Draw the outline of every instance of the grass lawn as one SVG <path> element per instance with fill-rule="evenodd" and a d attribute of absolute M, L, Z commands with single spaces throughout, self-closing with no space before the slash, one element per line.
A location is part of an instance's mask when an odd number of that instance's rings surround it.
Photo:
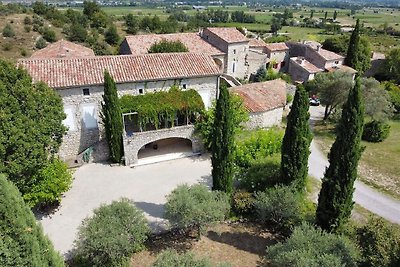
<path fill-rule="evenodd" d="M 374 187 L 399 199 L 400 199 L 400 164 L 397 163 L 400 162 L 400 121 L 390 121 L 391 129 L 389 137 L 384 142 L 376 143 L 362 142 L 362 144 L 365 148 L 359 166 L 359 174 L 362 181 Z M 331 124 L 325 124 L 322 122 L 318 122 L 314 128 L 314 138 L 321 149 L 323 153 L 327 155 L 335 137 L 334 130 L 334 126 Z"/>
<path fill-rule="evenodd" d="M 131 262 L 132 267 L 136 266 L 147 267 L 152 265 L 161 251 L 171 247 L 179 252 L 184 252 L 191 251 L 195 256 L 209 258 L 214 264 L 223 263 L 228 263 L 232 266 L 259 266 L 264 259 L 266 246 L 275 244 L 280 238 L 280 237 L 267 231 L 260 226 L 249 223 L 233 223 L 231 224 L 222 223 L 209 227 L 199 242 L 192 238 L 185 238 L 181 236 L 172 237 L 168 236 L 151 241 L 147 249 L 133 256 Z"/>
<path fill-rule="evenodd" d="M 324 40 L 331 35 L 324 34 L 322 29 L 315 28 L 295 27 L 289 26 L 285 26 L 278 32 L 283 33 L 287 33 L 291 40 L 297 41 L 300 40 L 309 40 L 320 41 L 320 42 Z"/>

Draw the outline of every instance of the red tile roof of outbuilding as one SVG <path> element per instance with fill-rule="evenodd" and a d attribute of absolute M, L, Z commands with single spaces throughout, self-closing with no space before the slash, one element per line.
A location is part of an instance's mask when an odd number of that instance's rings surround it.
<path fill-rule="evenodd" d="M 50 44 L 46 47 L 37 51 L 32 54 L 31 58 L 55 58 L 76 57 L 86 57 L 95 56 L 93 50 L 82 45 L 77 44 L 62 39 L 54 43 Z"/>

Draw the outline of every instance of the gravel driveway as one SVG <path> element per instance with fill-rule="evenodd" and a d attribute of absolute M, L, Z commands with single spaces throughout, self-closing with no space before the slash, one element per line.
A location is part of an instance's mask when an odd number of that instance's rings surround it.
<path fill-rule="evenodd" d="M 159 230 L 166 226 L 163 217 L 165 198 L 177 185 L 185 183 L 190 184 L 203 183 L 211 186 L 211 164 L 208 156 L 199 156 L 169 161 L 133 168 L 118 166 L 114 167 L 104 164 L 87 164 L 76 170 L 71 190 L 67 192 L 62 200 L 60 209 L 51 215 L 40 218 L 44 230 L 58 250 L 65 256 L 72 247 L 78 227 L 83 219 L 91 215 L 93 210 L 103 203 L 109 203 L 122 197 L 132 199 L 136 206 L 144 211 L 153 229 Z"/>

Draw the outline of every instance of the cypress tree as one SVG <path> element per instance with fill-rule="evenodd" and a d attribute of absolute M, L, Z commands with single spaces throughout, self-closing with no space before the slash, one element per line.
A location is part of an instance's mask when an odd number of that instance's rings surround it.
<path fill-rule="evenodd" d="M 211 150 L 212 155 L 211 159 L 212 163 L 213 190 L 219 190 L 231 194 L 233 187 L 233 164 L 234 142 L 234 124 L 232 106 L 229 93 L 226 85 L 222 85 L 220 89 L 219 97 L 217 101 L 215 115 L 212 137 Z"/>
<path fill-rule="evenodd" d="M 282 179 L 283 183 L 288 184 L 294 183 L 294 184 L 299 191 L 304 190 L 305 185 L 308 174 L 308 160 L 310 153 L 309 147 L 312 139 L 312 134 L 309 125 L 309 101 L 308 94 L 303 86 L 299 86 L 296 91 L 292 107 L 287 119 L 287 126 L 283 140 L 282 147 L 281 161 Z"/>
<path fill-rule="evenodd" d="M 358 18 L 356 24 L 356 25 L 353 31 L 350 39 L 346 57 L 344 63 L 348 66 L 354 68 L 355 70 L 360 71 L 360 62 L 359 58 L 360 50 L 360 22 Z"/>
<path fill-rule="evenodd" d="M 116 85 L 111 75 L 106 71 L 104 73 L 104 91 L 102 107 L 102 111 L 101 115 L 105 129 L 105 132 L 109 148 L 110 154 L 110 158 L 113 162 L 120 163 L 123 155 L 123 140 L 122 142 L 123 127 L 122 114 L 119 102 Z"/>
<path fill-rule="evenodd" d="M 330 151 L 329 158 L 330 165 L 326 170 L 318 200 L 318 205 L 316 215 L 316 222 L 321 228 L 330 232 L 334 232 L 340 229 L 350 216 L 354 203 L 352 199 L 354 190 L 354 182 L 357 177 L 357 166 L 363 149 L 361 146 L 361 137 L 363 129 L 364 112 L 362 103 L 361 84 L 360 78 L 357 77 L 355 85 L 350 91 L 347 101 L 343 107 L 342 116 L 338 126 L 338 131 L 336 139 Z"/>
<path fill-rule="evenodd" d="M 54 249 L 50 241 L 44 235 L 41 226 L 37 222 L 32 212 L 24 202 L 17 188 L 11 182 L 6 179 L 5 175 L 0 175 L 0 266 L 9 267 L 21 267 L 25 266 L 42 267 L 49 266 L 54 267 L 65 266 L 61 257 Z"/>

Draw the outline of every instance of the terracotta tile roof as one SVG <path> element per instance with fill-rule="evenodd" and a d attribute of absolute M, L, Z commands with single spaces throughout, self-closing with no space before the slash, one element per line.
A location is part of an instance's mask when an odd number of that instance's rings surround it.
<path fill-rule="evenodd" d="M 258 39 L 252 38 L 253 39 L 249 39 L 249 47 L 265 47 L 267 46 L 267 42 L 266 44 L 262 39 Z"/>
<path fill-rule="evenodd" d="M 312 73 L 318 73 L 324 71 L 313 64 L 302 57 L 293 57 L 289 60 L 295 64 L 301 67 L 307 71 L 307 72 Z"/>
<path fill-rule="evenodd" d="M 54 43 L 50 44 L 44 48 L 39 50 L 32 54 L 31 58 L 54 58 L 75 57 L 86 57 L 95 56 L 93 50 L 82 45 L 77 44 L 62 39 Z"/>
<path fill-rule="evenodd" d="M 344 57 L 340 55 L 325 49 L 321 48 L 318 50 L 317 48 L 316 52 L 326 60 L 330 61 L 331 60 L 344 59 Z"/>
<path fill-rule="evenodd" d="M 266 49 L 270 51 L 284 51 L 289 50 L 289 47 L 285 44 L 287 43 L 282 42 L 280 43 L 269 43 L 266 45 Z"/>
<path fill-rule="evenodd" d="M 229 88 L 232 92 L 238 95 L 243 99 L 245 107 L 249 112 L 262 112 L 271 110 L 285 106 L 286 102 L 286 82 L 280 79 L 257 83 L 252 83 L 236 87 Z"/>
<path fill-rule="evenodd" d="M 344 65 L 338 65 L 340 66 L 330 67 L 332 68 L 327 68 L 327 71 L 330 72 L 341 71 L 346 72 L 352 74 L 356 74 L 357 72 L 356 70 L 348 66 Z"/>
<path fill-rule="evenodd" d="M 91 85 L 98 85 L 103 84 L 103 78 L 104 70 L 108 70 L 112 75 L 117 83 L 123 83 L 140 81 L 161 80 L 179 78 L 193 77 L 216 76 L 221 73 L 211 57 L 206 55 L 189 53 L 169 53 L 167 54 L 129 55 L 109 56 L 104 56 L 81 58 L 59 58 L 37 59 L 23 59 L 18 61 L 19 65 L 26 69 L 31 76 L 34 82 L 43 81 L 53 88 L 64 88 Z"/>
<path fill-rule="evenodd" d="M 196 53 L 203 53 L 211 55 L 216 55 L 225 54 L 222 51 L 210 44 L 206 41 L 200 37 L 199 33 L 176 33 L 172 34 L 150 34 L 127 36 L 125 37 L 130 49 L 134 55 L 147 54 L 149 49 L 153 44 L 162 40 L 173 41 L 180 41 L 188 48 L 189 52 Z"/>
<path fill-rule="evenodd" d="M 242 33 L 235 28 L 231 27 L 208 27 L 207 30 L 213 33 L 218 36 L 227 43 L 245 42 L 249 41 Z"/>

